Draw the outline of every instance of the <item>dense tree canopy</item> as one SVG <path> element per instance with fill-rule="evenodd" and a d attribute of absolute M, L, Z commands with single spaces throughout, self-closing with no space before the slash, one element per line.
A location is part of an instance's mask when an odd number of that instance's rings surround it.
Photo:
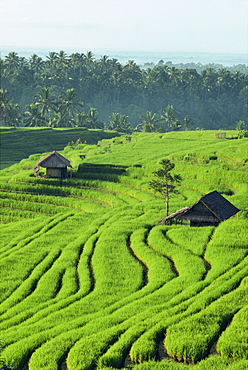
<path fill-rule="evenodd" d="M 45 60 L 35 54 L 28 59 L 19 56 L 14 52 L 9 53 L 1 62 L 1 124 L 37 126 L 43 125 L 58 126 L 77 126 L 121 128 L 127 132 L 136 127 L 143 131 L 165 131 L 194 128 L 215 129 L 228 129 L 235 128 L 237 121 L 244 121 L 247 125 L 248 95 L 248 75 L 242 72 L 228 69 L 223 67 L 217 70 L 211 67 L 199 71 L 195 68 L 180 69 L 162 61 L 145 69 L 137 65 L 134 61 L 130 61 L 123 65 L 116 59 L 111 59 L 104 55 L 97 61 L 91 52 L 84 53 L 74 53 L 69 56 L 63 51 L 49 53 Z M 118 112 L 119 116 L 113 116 L 112 112 Z"/>

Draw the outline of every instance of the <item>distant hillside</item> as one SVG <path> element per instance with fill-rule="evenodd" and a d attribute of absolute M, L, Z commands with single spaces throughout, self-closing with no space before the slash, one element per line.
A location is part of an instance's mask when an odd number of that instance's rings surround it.
<path fill-rule="evenodd" d="M 1 138 L 0 155 L 0 169 L 5 168 L 25 158 L 29 157 L 29 155 L 36 153 L 42 153 L 54 150 L 62 150 L 69 142 L 78 140 L 80 138 L 81 141 L 90 144 L 96 144 L 99 140 L 111 138 L 118 135 L 116 132 L 105 131 L 101 130 L 90 130 L 85 128 L 69 129 L 36 128 L 1 128 L 0 131 Z"/>

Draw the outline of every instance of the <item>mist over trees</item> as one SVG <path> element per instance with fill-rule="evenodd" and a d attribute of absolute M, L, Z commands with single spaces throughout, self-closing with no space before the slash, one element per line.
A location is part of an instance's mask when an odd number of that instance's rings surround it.
<path fill-rule="evenodd" d="M 156 65 L 147 62 L 143 68 L 130 59 L 124 66 L 116 59 L 111 59 L 105 55 L 96 61 L 92 52 L 67 54 L 63 51 L 58 52 L 50 52 L 44 60 L 36 54 L 27 59 L 14 52 L 9 53 L 4 59 L 0 59 L 1 82 L 0 99 L 0 125 L 71 127 L 110 128 L 125 132 L 129 132 L 135 129 L 142 131 L 157 131 L 164 132 L 173 130 L 206 129 L 234 129 L 238 120 L 247 123 L 248 99 L 248 77 L 247 73 L 233 69 L 207 67 L 191 64 L 177 68 L 169 62 L 165 63 L 161 61 Z M 243 66 L 238 66 L 243 70 L 248 70 Z"/>

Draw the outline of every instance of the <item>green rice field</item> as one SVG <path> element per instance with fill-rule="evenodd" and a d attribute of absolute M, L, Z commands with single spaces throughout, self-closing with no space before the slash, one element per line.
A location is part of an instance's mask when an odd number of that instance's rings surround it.
<path fill-rule="evenodd" d="M 70 142 L 74 141 L 75 143 L 79 138 L 82 142 L 86 142 L 89 144 L 96 144 L 98 140 L 110 138 L 118 134 L 117 133 L 108 131 L 98 130 L 91 130 L 84 128 L 65 129 L 57 128 L 58 129 L 44 127 L 40 128 L 35 127 L 31 128 L 19 127 L 20 128 L 10 127 L 6 127 L 4 128 L 0 128 L 0 155 L 1 159 L 0 164 L 0 169 L 5 168 L 35 153 L 42 153 L 46 151 L 61 150 Z"/>
<path fill-rule="evenodd" d="M 215 139 L 216 131 L 207 131 L 156 133 L 134 133 L 130 136 L 99 136 L 94 142 L 94 133 L 77 145 L 66 145 L 69 140 L 57 151 L 71 161 L 72 168 L 68 178 L 62 181 L 34 176 L 33 171 L 34 164 L 56 147 L 41 151 L 36 149 L 32 131 L 38 134 L 39 130 L 25 129 L 29 134 L 30 150 L 20 159 L 26 144 L 21 145 L 23 129 L 15 129 L 16 141 L 15 150 L 6 144 L 2 151 L 5 161 L 0 172 L 1 233 L 0 256 L 0 360 L 12 370 L 108 370 L 112 369 L 159 370 L 246 370 L 248 366 L 248 185 L 248 138 L 234 139 L 235 131 L 228 131 L 225 139 Z M 215 227 L 190 227 L 188 223 L 163 225 L 159 222 L 165 217 L 165 201 L 148 186 L 162 158 L 169 158 L 175 165 L 175 172 L 182 177 L 179 193 L 170 198 L 170 213 L 192 204 L 206 193 L 216 190 L 241 210 L 236 215 Z M 52 141 L 53 129 L 46 132 L 47 142 Z M 84 136 L 78 131 L 74 140 Z M 3 130 L 2 142 L 7 131 Z"/>

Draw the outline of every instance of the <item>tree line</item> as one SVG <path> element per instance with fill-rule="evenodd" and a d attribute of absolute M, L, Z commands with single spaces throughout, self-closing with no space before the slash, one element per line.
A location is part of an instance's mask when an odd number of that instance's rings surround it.
<path fill-rule="evenodd" d="M 91 52 L 67 54 L 63 51 L 49 53 L 45 60 L 34 53 L 28 60 L 14 52 L 9 53 L 4 59 L 0 59 L 1 66 L 0 113 L 0 124 L 14 126 L 86 127 L 93 128 L 107 128 L 125 132 L 130 132 L 134 130 L 167 132 L 165 131 L 196 128 L 209 129 L 233 129 L 237 122 L 247 122 L 248 75 L 239 71 L 231 71 L 224 67 L 217 70 L 213 68 L 206 68 L 199 73 L 195 68 L 179 69 L 160 62 L 156 65 L 145 69 L 140 67 L 133 61 L 129 61 L 123 66 L 116 58 L 110 59 L 105 55 L 96 60 Z"/>

